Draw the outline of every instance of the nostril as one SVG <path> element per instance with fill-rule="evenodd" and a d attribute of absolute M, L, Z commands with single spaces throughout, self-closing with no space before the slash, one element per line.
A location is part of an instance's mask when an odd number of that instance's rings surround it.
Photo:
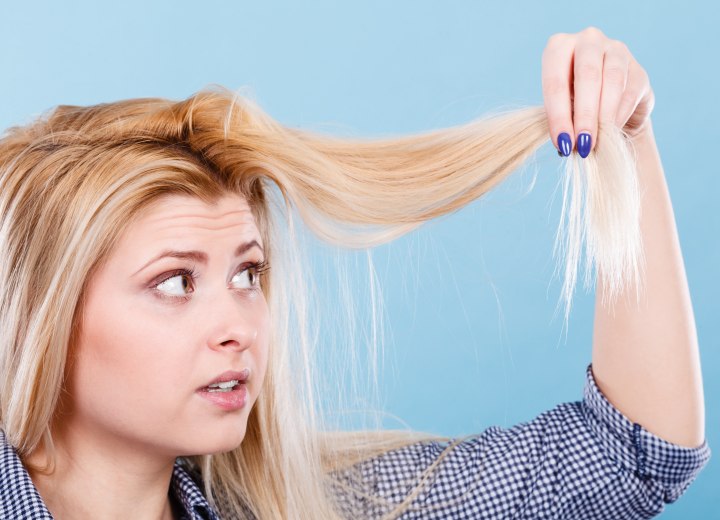
<path fill-rule="evenodd" d="M 208 346 L 212 348 L 220 348 L 238 350 L 244 350 L 252 346 L 255 342 L 258 336 L 258 332 L 257 327 L 246 324 L 238 324 L 224 327 L 224 331 L 221 333 L 211 334 L 208 338 Z"/>

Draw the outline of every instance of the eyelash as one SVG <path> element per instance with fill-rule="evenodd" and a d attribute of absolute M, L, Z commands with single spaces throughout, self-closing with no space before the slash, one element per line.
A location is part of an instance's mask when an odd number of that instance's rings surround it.
<path fill-rule="evenodd" d="M 190 294 L 182 296 L 172 296 L 165 294 L 161 291 L 157 290 L 157 287 L 164 282 L 179 275 L 187 276 L 193 280 L 197 280 L 197 272 L 192 268 L 182 268 L 170 272 L 169 274 L 157 282 L 152 284 L 151 287 L 160 298 L 175 302 L 180 301 L 186 301 L 190 299 Z M 253 288 L 248 290 L 256 291 L 260 289 L 260 275 L 266 272 L 270 269 L 269 263 L 265 260 L 258 262 L 254 262 L 245 266 L 243 269 L 237 271 L 235 274 L 241 273 L 247 270 L 252 269 L 258 278 L 256 283 Z"/>

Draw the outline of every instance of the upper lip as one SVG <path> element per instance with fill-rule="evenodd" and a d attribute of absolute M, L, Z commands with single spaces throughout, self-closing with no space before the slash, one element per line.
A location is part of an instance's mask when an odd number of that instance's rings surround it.
<path fill-rule="evenodd" d="M 236 380 L 243 384 L 249 377 L 250 373 L 249 368 L 246 368 L 241 371 L 229 370 L 224 372 L 220 374 L 201 388 L 201 389 L 206 387 L 212 384 Z"/>

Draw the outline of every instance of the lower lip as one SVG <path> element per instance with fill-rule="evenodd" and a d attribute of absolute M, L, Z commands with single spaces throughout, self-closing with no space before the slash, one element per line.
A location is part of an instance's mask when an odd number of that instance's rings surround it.
<path fill-rule="evenodd" d="M 204 398 L 223 409 L 231 411 L 240 409 L 245 406 L 248 399 L 248 392 L 245 384 L 238 384 L 232 391 L 226 392 L 211 392 L 204 390 L 198 390 L 197 393 Z"/>

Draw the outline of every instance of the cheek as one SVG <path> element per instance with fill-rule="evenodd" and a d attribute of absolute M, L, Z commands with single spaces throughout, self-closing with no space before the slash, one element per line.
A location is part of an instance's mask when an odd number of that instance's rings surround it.
<path fill-rule="evenodd" d="M 257 340 L 254 346 L 254 364 L 258 372 L 257 374 L 258 392 L 266 375 L 270 345 L 269 346 L 271 322 L 267 306 L 265 303 L 258 313 L 257 321 L 258 325 L 258 331 Z"/>
<path fill-rule="evenodd" d="M 77 413 L 108 423 L 121 421 L 131 423 L 143 422 L 148 416 L 157 417 L 173 413 L 177 406 L 178 393 L 166 391 L 170 382 L 175 381 L 182 369 L 179 365 L 183 356 L 177 356 L 177 350 L 182 348 L 180 341 L 183 335 L 178 324 L 168 328 L 168 320 L 149 315 L 136 305 L 126 305 L 121 299 L 97 298 L 89 297 L 76 352 L 76 358 L 71 377 L 71 392 Z"/>

